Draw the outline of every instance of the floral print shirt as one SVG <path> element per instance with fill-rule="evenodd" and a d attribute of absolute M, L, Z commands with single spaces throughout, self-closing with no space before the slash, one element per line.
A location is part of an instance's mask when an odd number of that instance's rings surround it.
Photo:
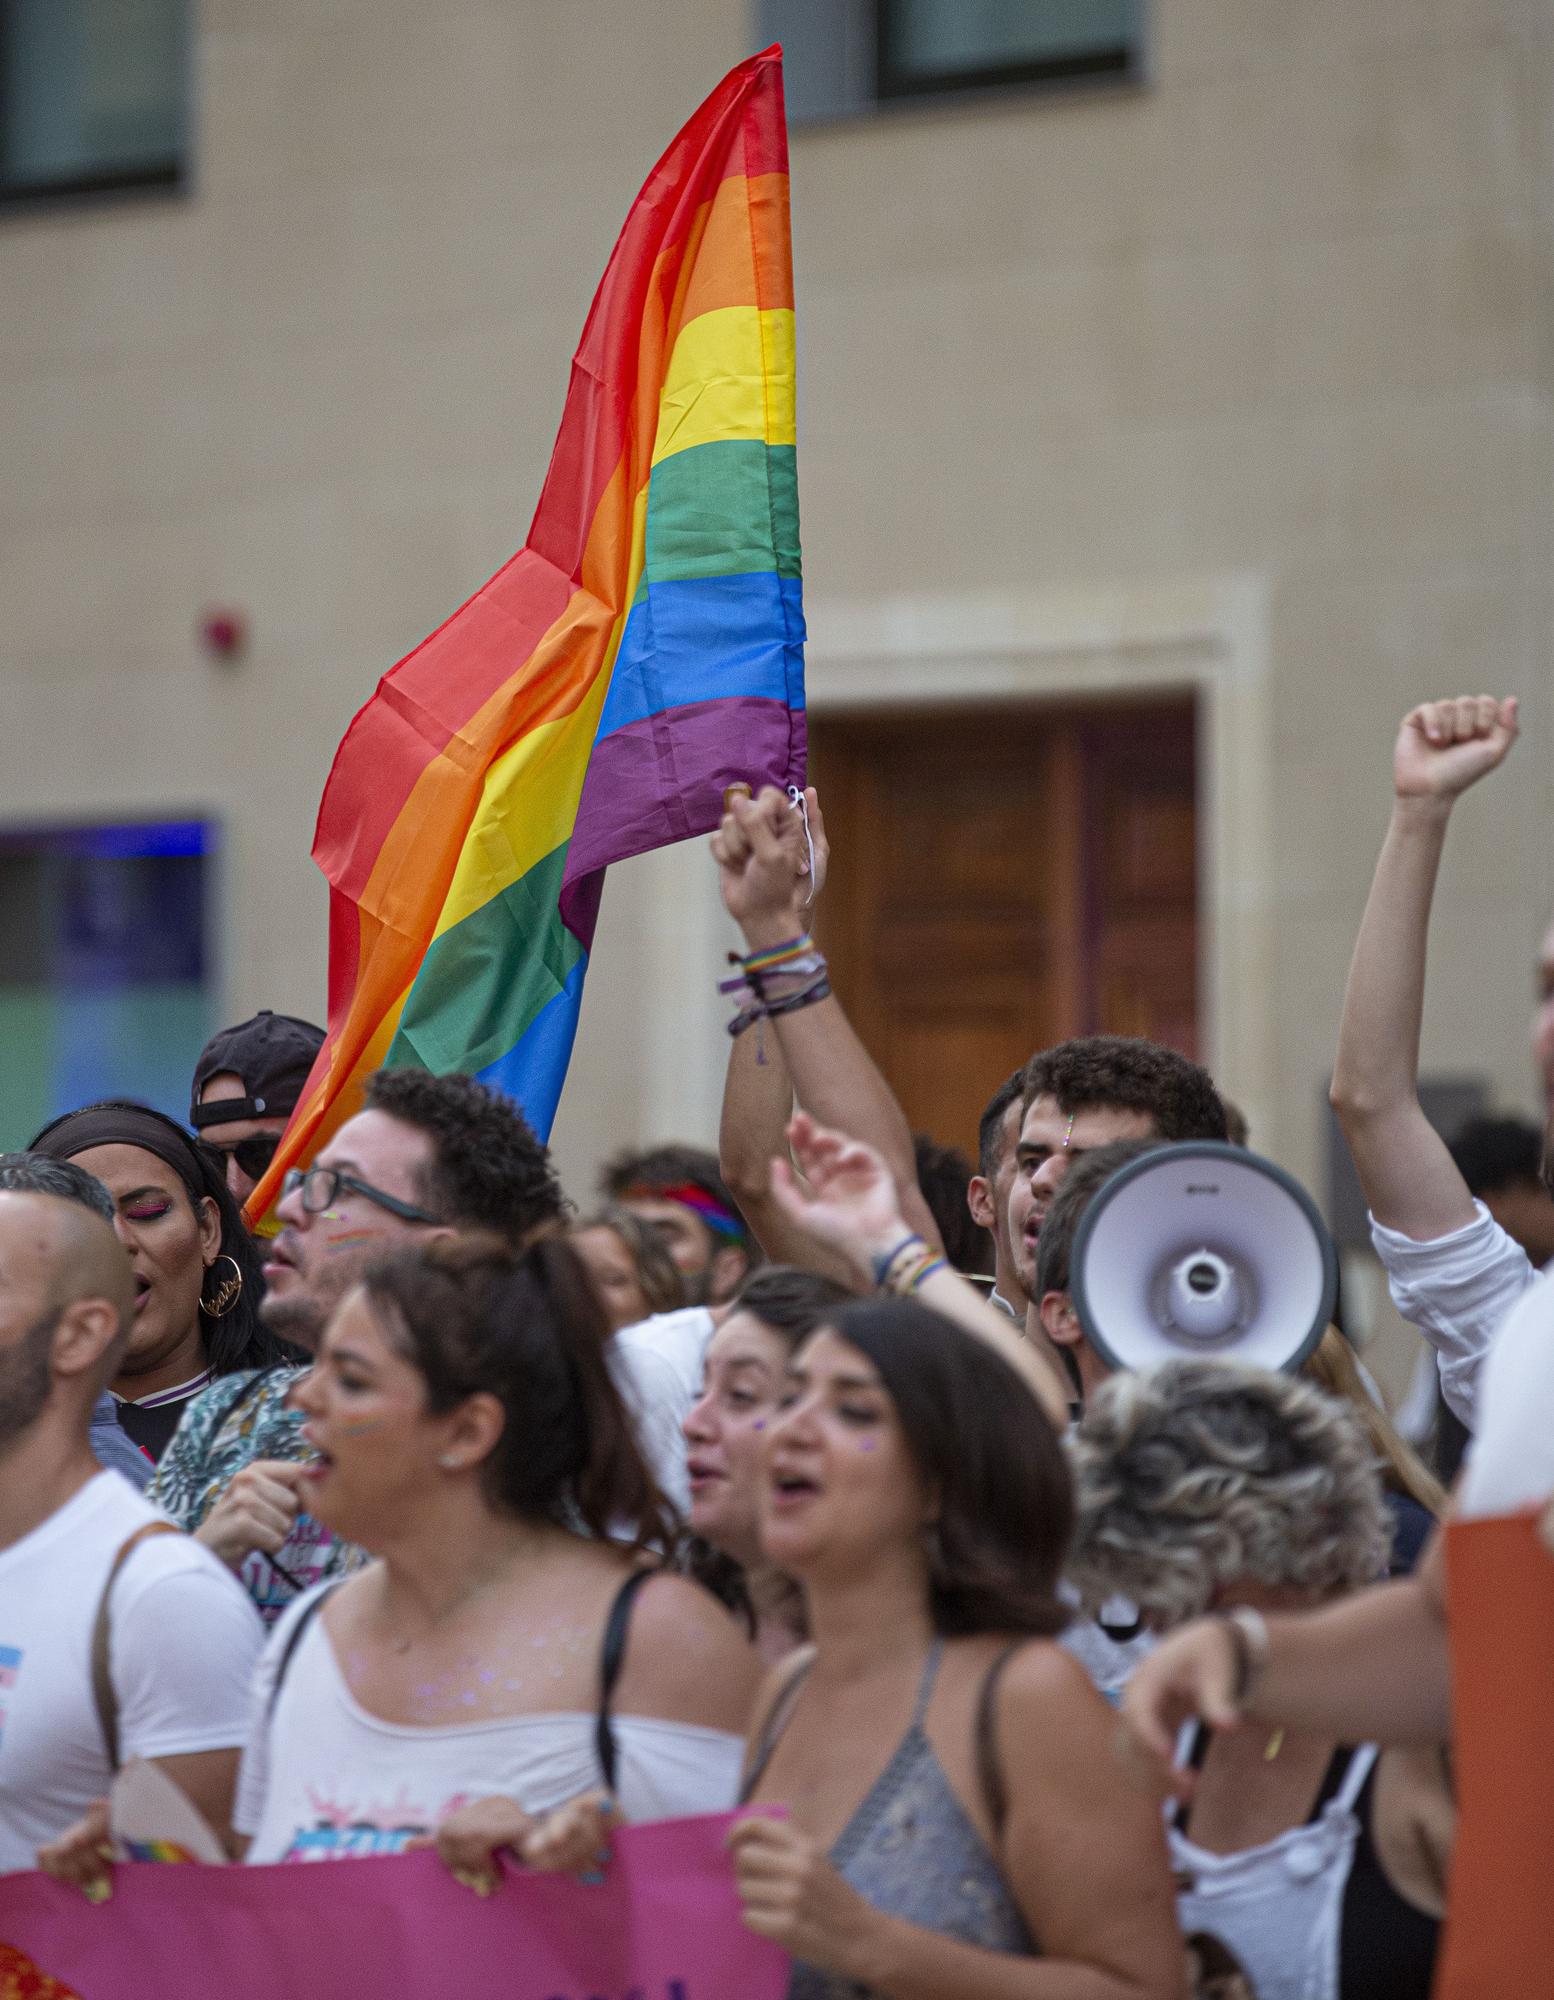
<path fill-rule="evenodd" d="M 287 1393 L 304 1368 L 284 1365 L 263 1371 L 243 1371 L 221 1377 L 192 1399 L 156 1470 L 146 1497 L 187 1533 L 197 1531 L 234 1475 L 252 1461 L 267 1459 L 298 1461 L 310 1456 L 302 1434 L 302 1414 L 286 1405 Z M 368 1562 L 367 1551 L 338 1539 L 304 1512 L 273 1558 L 255 1550 L 237 1572 L 267 1624 L 273 1623 L 299 1593 L 322 1581 L 343 1577 Z"/>

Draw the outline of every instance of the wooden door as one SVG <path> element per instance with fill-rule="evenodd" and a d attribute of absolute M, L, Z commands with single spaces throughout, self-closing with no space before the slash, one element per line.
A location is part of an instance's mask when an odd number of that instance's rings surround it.
<path fill-rule="evenodd" d="M 1071 1035 L 1103 1031 L 1147 1035 L 1196 1053 L 1196 884 L 1193 717 L 1190 702 L 1077 710 L 1017 706 L 811 717 L 812 775 L 819 789 L 834 853 L 818 929 L 842 1000 L 918 1129 L 973 1150 L 980 1109 L 999 1082 L 1038 1048 Z"/>

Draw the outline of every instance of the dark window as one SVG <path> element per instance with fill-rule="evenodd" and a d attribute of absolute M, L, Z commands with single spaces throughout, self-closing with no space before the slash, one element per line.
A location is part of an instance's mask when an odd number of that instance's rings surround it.
<path fill-rule="evenodd" d="M 102 1096 L 123 1094 L 145 1100 L 181 1119 L 186 1116 L 192 1066 L 209 1032 L 211 957 L 207 918 L 212 829 L 202 821 L 0 831 L 0 1149 L 21 1144 L 51 1116 Z"/>
<path fill-rule="evenodd" d="M 783 44 L 789 114 L 795 122 L 856 115 L 888 103 L 1013 88 L 1058 87 L 1087 81 L 1136 80 L 1143 75 L 1144 0 L 758 0 L 758 35 Z"/>
<path fill-rule="evenodd" d="M 0 0 L 0 197 L 13 200 L 177 185 L 183 177 L 187 149 L 189 0 Z"/>
<path fill-rule="evenodd" d="M 1128 72 L 1138 32 L 1135 0 L 879 0 L 876 9 L 877 86 L 880 97 L 923 94 L 1001 84 L 1036 82 Z"/>

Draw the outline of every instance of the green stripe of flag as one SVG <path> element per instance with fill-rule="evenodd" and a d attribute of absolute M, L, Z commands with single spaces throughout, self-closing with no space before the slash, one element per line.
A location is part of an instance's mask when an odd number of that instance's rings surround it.
<path fill-rule="evenodd" d="M 758 440 L 721 440 L 697 446 L 662 461 L 651 473 L 646 514 L 644 579 L 652 583 L 770 571 L 795 579 L 801 574 L 795 448 L 767 445 Z"/>
<path fill-rule="evenodd" d="M 569 844 L 564 842 L 507 888 L 435 940 L 427 952 L 404 1007 L 400 1024 L 385 1058 L 384 1067 L 421 1067 L 434 1073 L 477 1072 L 510 1051 L 584 956 L 584 947 L 560 919 L 558 900 Z"/>

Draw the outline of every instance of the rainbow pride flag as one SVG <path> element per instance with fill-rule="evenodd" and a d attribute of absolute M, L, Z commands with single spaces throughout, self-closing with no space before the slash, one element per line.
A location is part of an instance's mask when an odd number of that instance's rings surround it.
<path fill-rule="evenodd" d="M 712 829 L 730 782 L 801 784 L 804 770 L 803 637 L 795 455 L 794 326 L 781 51 L 774 47 L 735 68 L 675 138 L 632 205 L 583 329 L 548 475 L 525 547 L 435 633 L 385 676 L 340 743 L 321 804 L 312 854 L 331 883 L 328 1037 L 271 1168 L 248 1205 L 255 1219 L 272 1204 L 285 1168 L 315 1151 L 356 1107 L 365 1075 L 380 1066 L 471 1072 L 516 1098 L 541 1136 L 548 1134 L 570 1057 L 607 864 Z"/>

